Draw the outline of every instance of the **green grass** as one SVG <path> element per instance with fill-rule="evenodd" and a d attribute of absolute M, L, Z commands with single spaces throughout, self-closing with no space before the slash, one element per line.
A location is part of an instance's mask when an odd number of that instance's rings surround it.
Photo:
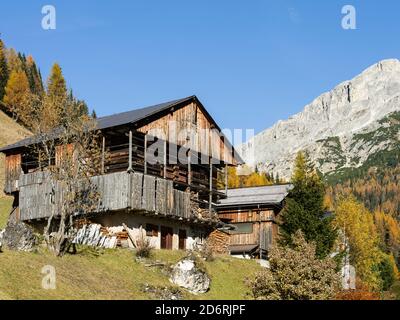
<path fill-rule="evenodd" d="M 6 250 L 0 254 L 0 299 L 151 299 L 150 293 L 142 292 L 141 287 L 145 284 L 160 287 L 172 287 L 164 270 L 159 267 L 147 267 L 142 263 L 135 260 L 133 252 L 125 249 L 111 250 L 106 250 L 97 257 L 87 253 L 74 255 L 66 255 L 60 258 L 55 257 L 41 247 L 36 253 L 17 252 Z M 255 261 L 240 260 L 227 256 L 218 256 L 214 261 L 201 263 L 211 277 L 211 287 L 209 292 L 203 295 L 193 295 L 181 289 L 184 299 L 245 299 L 248 289 L 244 282 L 245 278 L 261 269 Z M 175 263 L 186 254 L 181 251 L 173 251 L 155 250 L 149 260 L 156 261 L 162 261 L 168 264 Z M 45 265 L 55 266 L 57 288 L 53 290 L 44 290 L 40 284 L 44 276 L 41 271 Z"/>
<path fill-rule="evenodd" d="M 5 299 L 148 299 L 155 298 L 142 291 L 141 287 L 145 284 L 158 287 L 172 287 L 165 270 L 159 267 L 145 267 L 143 263 L 135 261 L 134 252 L 127 250 L 106 250 L 98 256 L 94 256 L 92 249 L 83 249 L 76 255 L 66 255 L 62 258 L 58 258 L 40 247 L 37 253 L 18 252 L 6 250 L 0 254 L 0 300 Z M 217 256 L 214 261 L 208 262 L 201 261 L 201 267 L 210 275 L 211 281 L 210 291 L 202 295 L 193 295 L 181 289 L 184 299 L 245 299 L 248 289 L 245 284 L 245 279 L 262 268 L 254 261 L 236 259 L 229 256 Z M 175 263 L 185 256 L 184 251 L 154 250 L 149 261 L 162 261 L 168 266 Z M 55 266 L 58 287 L 54 290 L 44 290 L 40 284 L 44 276 L 41 271 L 45 265 Z M 12 204 L 12 197 L 4 197 L 0 197 L 0 229 L 5 227 Z"/>
<path fill-rule="evenodd" d="M 13 197 L 6 196 L 2 196 L 1 198 L 0 196 L 0 229 L 3 229 L 7 223 L 8 217 L 11 211 L 13 199 Z"/>

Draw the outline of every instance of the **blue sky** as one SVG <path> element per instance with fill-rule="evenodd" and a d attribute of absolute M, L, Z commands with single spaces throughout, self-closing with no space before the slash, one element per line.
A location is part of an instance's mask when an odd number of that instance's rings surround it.
<path fill-rule="evenodd" d="M 208 0 L 110 1 L 91 0 L 79 1 L 41 1 L 3 0 L 0 9 L 0 33 L 7 46 L 34 56 L 45 78 L 53 62 L 59 62 L 69 85 L 78 97 L 85 100 L 100 116 L 196 94 L 222 128 L 253 128 L 257 132 L 302 110 L 304 106 L 322 93 L 331 89 L 337 84 L 352 77 L 379 60 L 400 57 L 400 1 L 392 0 L 334 1 L 299 0 L 263 1 Z M 353 4 L 357 11 L 357 30 L 345 30 L 341 28 L 341 8 L 347 4 Z M 57 30 L 45 30 L 41 29 L 42 5 L 55 5 L 57 15 Z"/>

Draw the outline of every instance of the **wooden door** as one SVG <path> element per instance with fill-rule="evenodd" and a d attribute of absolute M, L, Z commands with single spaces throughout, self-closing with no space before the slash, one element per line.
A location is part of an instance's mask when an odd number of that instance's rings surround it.
<path fill-rule="evenodd" d="M 171 251 L 172 247 L 173 231 L 172 229 L 173 228 L 161 226 L 161 249 L 170 249 Z"/>
<path fill-rule="evenodd" d="M 185 250 L 186 248 L 186 239 L 187 235 L 186 234 L 186 230 L 184 230 L 180 229 L 179 232 L 179 249 L 181 250 Z"/>

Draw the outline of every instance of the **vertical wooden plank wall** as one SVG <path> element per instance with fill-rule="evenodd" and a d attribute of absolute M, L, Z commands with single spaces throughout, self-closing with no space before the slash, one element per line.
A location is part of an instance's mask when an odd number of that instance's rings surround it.
<path fill-rule="evenodd" d="M 15 154 L 11 155 L 7 155 L 5 159 L 5 186 L 4 190 L 6 193 L 10 193 L 16 191 L 17 189 L 16 181 L 18 180 L 22 170 L 21 165 L 21 154 Z"/>
<path fill-rule="evenodd" d="M 212 156 L 217 159 L 224 160 L 230 164 L 235 164 L 230 148 L 227 148 L 218 131 L 198 106 L 193 101 L 192 103 L 173 111 L 167 115 L 139 128 L 138 131 L 144 133 L 149 133 L 163 140 L 167 138 L 169 142 L 182 146 L 187 145 L 187 136 L 180 134 L 184 129 L 191 136 L 191 140 L 192 151 L 201 152 L 207 156 Z M 172 121 L 176 124 L 175 130 L 171 130 L 169 122 Z M 212 149 L 212 154 L 208 151 Z M 206 135 L 210 135 L 211 139 Z"/>
<path fill-rule="evenodd" d="M 143 211 L 154 214 L 162 214 L 168 216 L 174 216 L 188 219 L 197 218 L 191 214 L 191 206 L 190 193 L 174 189 L 172 181 L 167 180 L 137 173 L 118 172 L 94 177 L 90 178 L 100 195 L 99 207 L 97 211 L 102 212 L 122 210 Z M 49 217 L 52 212 L 60 211 L 60 205 L 62 202 L 63 190 L 62 183 L 59 182 L 55 183 L 56 190 L 53 190 L 50 178 L 43 171 L 21 175 L 20 196 L 20 212 L 21 220 L 30 220 Z"/>

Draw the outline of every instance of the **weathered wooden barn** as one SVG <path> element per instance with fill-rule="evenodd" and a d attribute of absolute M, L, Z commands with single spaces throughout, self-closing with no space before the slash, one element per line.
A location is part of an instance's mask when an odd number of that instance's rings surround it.
<path fill-rule="evenodd" d="M 241 257 L 265 257 L 269 249 L 276 241 L 278 234 L 277 216 L 278 216 L 283 207 L 286 196 L 292 187 L 289 183 L 285 185 L 279 185 L 231 189 L 227 190 L 227 197 L 220 200 L 216 206 L 218 213 L 219 219 L 227 224 L 232 225 L 235 229 L 224 231 L 230 235 L 227 238 L 229 242 L 228 251 L 233 255 Z"/>
<path fill-rule="evenodd" d="M 220 222 L 216 213 L 216 204 L 227 195 L 217 189 L 217 179 L 227 173 L 227 166 L 236 166 L 242 162 L 227 138 L 196 96 L 186 98 L 109 116 L 97 119 L 97 127 L 101 133 L 103 155 L 102 160 L 102 175 L 91 178 L 100 193 L 100 200 L 96 212 L 85 213 L 86 217 L 103 228 L 117 228 L 124 224 L 133 232 L 140 232 L 144 229 L 155 248 L 178 249 L 189 249 L 206 237 Z M 5 193 L 15 196 L 12 215 L 16 219 L 30 224 L 41 229 L 52 212 L 59 210 L 57 206 L 57 196 L 63 192 L 51 188 L 45 168 L 41 167 L 31 150 L 36 138 L 28 138 L 0 149 L 6 156 L 5 163 Z M 149 161 L 154 142 L 163 145 L 162 151 L 157 150 L 156 161 Z M 52 165 L 56 165 L 63 148 L 56 148 L 54 161 Z M 113 239 L 112 243 L 121 244 L 121 241 Z M 182 155 L 188 161 L 181 161 Z"/>

